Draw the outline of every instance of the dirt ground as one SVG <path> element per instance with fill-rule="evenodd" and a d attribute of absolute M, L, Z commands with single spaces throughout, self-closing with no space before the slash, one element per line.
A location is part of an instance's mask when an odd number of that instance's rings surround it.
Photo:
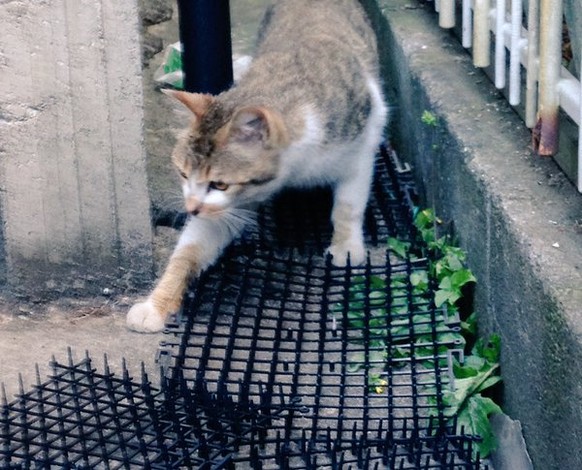
<path fill-rule="evenodd" d="M 129 331 L 125 325 L 125 315 L 130 306 L 137 298 L 128 296 L 104 297 L 96 299 L 62 299 L 58 301 L 40 305 L 26 304 L 0 298 L 0 382 L 4 385 L 8 401 L 12 401 L 19 390 L 19 374 L 21 374 L 25 392 L 30 390 L 32 384 L 36 383 L 36 364 L 38 366 L 42 383 L 46 380 L 51 370 L 49 365 L 53 356 L 60 363 L 68 363 L 68 347 L 72 350 L 75 362 L 82 360 L 87 351 L 97 367 L 102 368 L 104 353 L 108 358 L 108 362 L 114 373 L 121 373 L 124 358 L 132 377 L 140 378 L 142 361 L 153 380 L 159 375 L 156 358 L 162 334 L 145 335 Z"/>
<path fill-rule="evenodd" d="M 35 303 L 0 296 L 0 383 L 4 384 L 8 400 L 12 399 L 19 389 L 18 375 L 22 374 L 25 393 L 31 389 L 30 385 L 36 382 L 36 364 L 39 368 L 41 380 L 45 381 L 51 370 L 49 366 L 53 355 L 60 364 L 68 362 L 68 349 L 72 349 L 74 360 L 82 361 L 87 351 L 97 367 L 101 369 L 105 353 L 112 371 L 120 374 L 124 358 L 132 377 L 140 378 L 142 361 L 153 382 L 157 379 L 159 369 L 156 360 L 163 334 L 142 334 L 131 331 L 125 326 L 125 316 L 130 307 L 141 298 L 147 295 L 145 291 L 140 293 L 106 293 L 98 297 L 74 298 L 61 298 L 51 302 Z M 165 227 L 157 227 L 154 248 L 155 261 L 158 273 L 162 270 L 173 248 L 178 234 L 176 230 Z"/>

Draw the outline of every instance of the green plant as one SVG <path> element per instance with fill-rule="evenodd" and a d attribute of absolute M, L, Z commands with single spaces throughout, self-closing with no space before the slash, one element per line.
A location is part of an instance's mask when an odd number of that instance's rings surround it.
<path fill-rule="evenodd" d="M 368 374 L 368 384 L 372 393 L 384 393 L 386 383 L 382 374 L 389 358 L 405 358 L 414 353 L 417 357 L 434 357 L 434 342 L 430 303 L 431 299 L 439 313 L 435 319 L 438 343 L 451 344 L 472 349 L 464 351 L 464 364 L 454 361 L 453 372 L 455 379 L 455 389 L 444 391 L 443 400 L 446 407 L 445 416 L 450 419 L 456 418 L 459 426 L 463 426 L 466 433 L 482 436 L 482 440 L 475 447 L 484 458 L 494 449 L 496 444 L 489 422 L 490 414 L 502 412 L 498 405 L 481 393 L 500 383 L 499 366 L 500 337 L 494 335 L 486 342 L 476 339 L 476 317 L 474 313 L 461 320 L 461 331 L 452 331 L 448 326 L 449 315 L 459 315 L 458 302 L 463 296 L 465 287 L 476 282 L 476 278 L 466 266 L 467 253 L 455 245 L 450 235 L 439 235 L 439 228 L 443 225 L 431 209 L 417 211 L 414 222 L 421 246 L 420 252 L 414 253 L 412 243 L 392 238 L 388 242 L 389 249 L 397 258 L 415 260 L 426 255 L 429 261 L 427 269 L 415 269 L 409 274 L 402 272 L 391 276 L 389 290 L 385 280 L 378 276 L 356 278 L 350 288 L 347 317 L 351 328 L 360 333 L 353 341 L 362 344 L 366 343 L 368 362 L 374 365 Z M 350 357 L 349 371 L 355 372 L 364 367 L 366 351 L 359 351 Z M 427 302 L 416 304 L 411 317 L 407 288 L 408 281 L 413 288 L 413 295 Z M 427 395 L 436 396 L 434 386 L 428 386 Z M 430 299 L 431 283 L 438 286 L 434 293 L 434 298 Z M 439 346 L 439 355 L 447 350 L 447 346 Z M 391 297 L 388 308 L 387 295 L 388 289 Z M 365 316 L 365 311 L 370 312 L 369 318 Z"/>
<path fill-rule="evenodd" d="M 421 122 L 425 124 L 426 125 L 434 127 L 438 126 L 438 119 L 435 114 L 427 110 L 424 110 L 421 116 Z"/>
<path fill-rule="evenodd" d="M 496 441 L 489 420 L 491 414 L 502 412 L 500 407 L 490 398 L 482 396 L 482 392 L 496 385 L 502 380 L 499 375 L 500 337 L 494 334 L 487 342 L 477 338 L 476 314 L 473 313 L 461 322 L 461 331 L 466 345 L 475 344 L 470 351 L 465 351 L 463 365 L 455 360 L 453 367 L 453 374 L 455 378 L 454 390 L 445 391 L 443 399 L 447 406 L 445 415 L 451 419 L 456 415 L 458 426 L 464 427 L 466 433 L 479 435 L 482 439 L 477 445 L 475 450 L 480 452 L 481 456 L 486 457 L 496 448 Z M 435 306 L 445 305 L 450 311 L 457 311 L 457 302 L 463 297 L 463 288 L 470 283 L 475 283 L 476 279 L 472 272 L 466 268 L 467 252 L 454 245 L 450 235 L 443 235 L 439 237 L 438 228 L 443 222 L 435 216 L 433 209 L 426 209 L 418 212 L 415 218 L 415 225 L 423 241 L 432 253 L 430 271 L 438 283 L 438 289 L 435 293 Z"/>
<path fill-rule="evenodd" d="M 445 391 L 444 402 L 447 406 L 445 415 L 450 418 L 457 416 L 457 425 L 464 428 L 466 432 L 480 436 L 482 440 L 478 444 L 478 450 L 483 457 L 487 456 L 496 448 L 497 444 L 489 422 L 489 415 L 502 412 L 501 408 L 490 398 L 482 396 L 482 392 L 496 385 L 502 380 L 498 373 L 499 365 L 500 337 L 493 335 L 486 344 L 479 339 L 462 365 L 456 360 L 454 364 L 455 389 Z"/>
<path fill-rule="evenodd" d="M 437 308 L 446 304 L 448 308 L 455 310 L 457 301 L 463 296 L 462 288 L 468 284 L 476 282 L 476 278 L 470 270 L 465 267 L 467 253 L 459 247 L 454 246 L 450 236 L 446 234 L 438 238 L 437 226 L 443 222 L 436 217 L 431 209 L 426 209 L 418 212 L 415 218 L 415 225 L 423 242 L 431 253 L 430 273 L 438 283 L 438 289 L 435 294 L 435 304 Z"/>

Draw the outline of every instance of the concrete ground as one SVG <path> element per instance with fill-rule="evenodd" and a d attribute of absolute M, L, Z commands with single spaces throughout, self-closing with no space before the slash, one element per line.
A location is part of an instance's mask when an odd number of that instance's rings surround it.
<path fill-rule="evenodd" d="M 120 372 L 123 359 L 125 359 L 130 373 L 139 379 L 142 361 L 150 373 L 150 379 L 156 379 L 158 369 L 156 358 L 161 335 L 143 335 L 129 331 L 125 326 L 125 313 L 139 296 L 147 293 L 123 292 L 118 288 L 106 290 L 103 296 L 88 298 L 63 298 L 49 302 L 0 297 L 0 381 L 5 387 L 7 398 L 10 402 L 19 389 L 19 373 L 22 377 L 25 391 L 30 391 L 30 385 L 36 382 L 35 364 L 39 367 L 41 380 L 45 380 L 50 372 L 49 364 L 53 355 L 58 362 L 64 363 L 68 362 L 68 348 L 72 348 L 74 359 L 81 361 L 87 350 L 99 368 L 106 353 L 113 372 Z M 167 0 L 139 0 L 144 28 L 143 60 L 146 79 L 144 86 L 146 100 L 145 111 L 150 109 L 151 97 L 154 93 L 151 77 L 161 58 L 161 54 L 154 56 L 164 45 L 163 35 L 167 42 L 177 37 L 177 27 L 174 21 L 167 21 L 172 8 Z M 175 234 L 172 229 L 157 230 L 155 259 L 158 270 L 163 264 L 174 241 Z M 152 113 L 146 115 L 146 127 L 161 126 L 159 122 L 152 123 Z"/>

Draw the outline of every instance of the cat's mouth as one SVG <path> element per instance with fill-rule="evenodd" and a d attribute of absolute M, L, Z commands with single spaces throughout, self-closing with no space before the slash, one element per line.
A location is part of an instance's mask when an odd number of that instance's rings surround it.
<path fill-rule="evenodd" d="M 218 205 L 206 203 L 195 198 L 188 198 L 185 202 L 185 208 L 187 213 L 191 216 L 199 216 L 203 217 L 216 215 L 224 210 L 224 207 Z"/>
<path fill-rule="evenodd" d="M 189 216 L 193 217 L 208 218 L 213 218 L 218 217 L 225 212 L 225 208 L 213 206 L 204 205 L 193 207 L 186 207 L 186 210 Z"/>

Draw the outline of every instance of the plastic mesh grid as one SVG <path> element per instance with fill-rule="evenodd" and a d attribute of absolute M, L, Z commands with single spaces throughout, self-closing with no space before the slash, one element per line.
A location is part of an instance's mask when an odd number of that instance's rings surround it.
<path fill-rule="evenodd" d="M 283 195 L 259 215 L 259 227 L 229 249 L 219 262 L 198 279 L 187 294 L 178 320 L 167 328 L 161 356 L 164 369 L 161 390 L 154 389 L 145 372 L 140 382 L 125 374 L 97 373 L 89 357 L 79 364 L 55 364 L 52 377 L 12 403 L 4 402 L 0 410 L 0 468 L 152 468 L 352 469 L 359 468 L 418 469 L 481 469 L 479 459 L 472 459 L 474 436 L 466 436 L 444 421 L 443 387 L 450 386 L 449 362 L 456 345 L 450 333 L 458 327 L 458 320 L 434 308 L 430 292 L 416 293 L 410 275 L 426 270 L 426 260 L 393 260 L 384 248 L 373 249 L 364 267 L 334 268 L 322 254 L 331 237 L 329 194 L 323 191 L 304 196 L 300 205 L 296 195 Z M 412 225 L 413 188 L 409 173 L 396 171 L 399 165 L 393 152 L 383 148 L 367 216 L 366 229 L 368 244 L 382 246 L 389 236 L 414 240 Z"/>
<path fill-rule="evenodd" d="M 275 253 L 259 253 L 239 248 L 201 278 L 186 300 L 184 320 L 169 327 L 167 350 L 170 380 L 183 383 L 185 388 L 219 396 L 238 396 L 244 388 L 245 400 L 266 402 L 277 408 L 286 406 L 281 397 L 296 405 L 285 417 L 271 422 L 265 431 L 258 454 L 265 468 L 316 468 L 305 463 L 305 455 L 324 468 L 340 468 L 338 453 L 344 459 L 342 465 L 353 464 L 373 469 L 373 461 L 383 468 L 474 468 L 474 462 L 461 460 L 443 418 L 442 388 L 449 383 L 448 364 L 450 351 L 457 346 L 446 334 L 458 325 L 458 319 L 444 319 L 425 296 L 415 295 L 411 285 L 401 286 L 403 294 L 393 295 L 389 282 L 371 283 L 370 278 L 408 283 L 411 273 L 426 269 L 426 261 L 392 264 L 389 259 L 382 264 L 346 269 L 334 268 L 320 257 L 297 257 L 292 250 L 285 256 Z M 239 448 L 233 462 L 248 463 L 252 457 L 251 448 Z M 463 446 L 471 446 L 472 438 L 458 437 Z M 281 455 L 285 456 L 286 467 L 281 467 Z"/>

